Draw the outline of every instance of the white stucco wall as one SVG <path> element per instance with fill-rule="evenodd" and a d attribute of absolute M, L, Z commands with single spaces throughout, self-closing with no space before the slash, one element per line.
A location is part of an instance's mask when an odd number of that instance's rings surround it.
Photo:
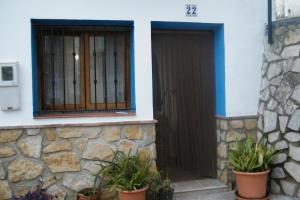
<path fill-rule="evenodd" d="M 216 23 L 224 23 L 225 27 L 226 108 L 227 116 L 234 116 L 253 115 L 257 113 L 257 108 L 259 92 L 263 47 L 264 26 L 267 20 L 267 1 L 257 0 L 166 0 L 154 0 L 148 1 L 142 0 L 43 0 L 0 0 L 0 62 L 18 61 L 20 65 L 21 110 L 9 112 L 0 111 L 0 126 L 45 124 L 60 123 L 90 123 L 127 120 L 153 120 L 152 103 L 152 88 L 151 37 L 151 21 L 170 21 Z M 100 20 L 133 20 L 135 27 L 135 50 L 136 116 L 129 117 L 111 118 L 98 117 L 90 118 L 60 119 L 32 119 L 32 86 L 31 75 L 32 71 L 31 54 L 31 29 L 30 18 L 43 19 L 77 19 Z M 198 17 L 186 17 L 184 12 L 186 3 L 198 4 Z"/>

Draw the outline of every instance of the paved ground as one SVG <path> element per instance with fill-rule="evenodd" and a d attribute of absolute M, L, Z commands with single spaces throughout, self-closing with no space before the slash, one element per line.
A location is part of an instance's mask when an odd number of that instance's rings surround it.
<path fill-rule="evenodd" d="M 224 192 L 226 193 L 211 194 L 203 195 L 191 196 L 187 199 L 188 198 L 175 198 L 175 200 L 234 200 L 235 198 L 234 192 Z M 293 198 L 285 196 L 277 195 L 272 195 L 271 198 L 271 200 L 299 200 L 300 198 Z"/>
<path fill-rule="evenodd" d="M 190 196 L 188 199 L 186 198 L 175 198 L 175 200 L 231 200 L 235 200 L 235 197 L 234 192 L 226 192 L 224 193 L 210 194 L 206 194 L 194 196 Z M 271 195 L 271 200 L 299 200 L 300 198 L 293 198 L 285 196 L 277 195 L 273 195 L 272 197 Z"/>

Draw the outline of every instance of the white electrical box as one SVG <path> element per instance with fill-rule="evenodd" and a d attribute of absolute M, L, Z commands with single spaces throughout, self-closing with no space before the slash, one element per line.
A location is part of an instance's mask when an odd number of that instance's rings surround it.
<path fill-rule="evenodd" d="M 10 63 L 0 63 L 0 106 L 2 111 L 18 110 L 20 107 L 20 95 L 18 80 L 18 64 L 17 62 L 14 62 Z"/>

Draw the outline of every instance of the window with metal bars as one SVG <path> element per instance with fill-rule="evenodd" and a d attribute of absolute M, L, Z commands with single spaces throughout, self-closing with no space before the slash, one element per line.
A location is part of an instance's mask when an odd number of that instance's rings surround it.
<path fill-rule="evenodd" d="M 37 51 L 38 88 L 39 92 L 40 109 L 39 113 L 54 113 L 94 111 L 105 111 L 130 110 L 130 52 L 129 45 L 130 35 L 130 30 L 121 27 L 79 26 L 37 26 L 35 36 Z"/>

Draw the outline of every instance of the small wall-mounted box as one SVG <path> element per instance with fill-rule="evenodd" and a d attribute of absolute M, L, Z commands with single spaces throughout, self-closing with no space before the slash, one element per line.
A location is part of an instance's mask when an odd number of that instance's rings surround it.
<path fill-rule="evenodd" d="M 19 93 L 20 93 L 19 89 L 18 78 L 18 64 L 17 62 L 13 62 L 11 63 L 0 63 L 0 106 L 2 111 L 16 110 L 20 108 L 20 97 Z"/>

